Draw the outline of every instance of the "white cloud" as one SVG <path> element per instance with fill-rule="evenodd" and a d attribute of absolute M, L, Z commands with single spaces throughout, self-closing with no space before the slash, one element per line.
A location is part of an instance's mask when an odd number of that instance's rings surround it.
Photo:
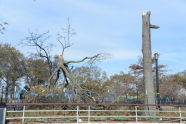
<path fill-rule="evenodd" d="M 105 53 L 109 55 L 110 55 L 110 59 L 114 61 L 132 60 L 137 60 L 137 58 L 140 54 L 141 53 L 137 51 L 125 50 L 110 50 L 112 51 L 107 51 L 103 52 L 105 51 L 101 52 L 101 53 Z M 77 59 L 81 59 L 87 56 L 92 56 L 100 52 L 93 51 L 89 51 L 81 49 L 70 49 L 72 50 L 67 50 L 65 54 L 65 58 L 69 60 L 70 58 L 70 60 Z M 56 53 L 60 53 L 58 52 L 56 51 Z"/>
<path fill-rule="evenodd" d="M 141 54 L 140 53 L 139 51 L 125 50 L 113 50 L 107 53 L 110 53 L 112 57 L 114 60 L 119 60 L 117 61 L 122 60 L 132 60 L 130 59 L 134 60 L 138 58 L 137 57 Z"/>

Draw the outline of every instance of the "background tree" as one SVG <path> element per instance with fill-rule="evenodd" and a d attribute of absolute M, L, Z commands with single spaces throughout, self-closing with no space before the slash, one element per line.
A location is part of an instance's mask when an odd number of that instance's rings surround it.
<path fill-rule="evenodd" d="M 73 70 L 73 74 L 77 83 L 78 84 L 84 89 L 86 89 L 86 92 L 82 92 L 81 96 L 80 101 L 85 102 L 93 102 L 92 100 L 93 98 L 94 102 L 103 102 L 106 95 L 108 93 L 109 83 L 107 83 L 108 78 L 105 72 L 101 71 L 101 69 L 96 66 L 80 66 L 82 67 L 78 67 Z M 88 96 L 86 95 L 85 94 L 85 93 L 89 95 Z"/>
<path fill-rule="evenodd" d="M 129 66 L 130 72 L 132 74 L 136 76 L 137 77 L 142 76 L 143 72 L 143 64 L 142 57 L 139 57 L 138 60 L 137 64 L 133 64 Z M 158 66 L 159 72 L 160 77 L 163 77 L 166 71 L 165 67 L 166 69 L 166 65 L 159 64 Z M 152 58 L 152 67 L 153 65 L 152 71 L 155 72 L 156 68 L 154 64 L 155 64 L 155 58 Z M 155 73 L 154 74 L 155 76 Z"/>
<path fill-rule="evenodd" d="M 116 74 L 110 77 L 110 80 L 112 84 L 111 85 L 111 91 L 114 92 L 115 97 L 115 101 L 118 102 L 126 100 L 126 99 L 135 97 L 135 94 L 134 93 L 136 89 L 135 85 L 133 84 L 135 80 L 135 77 L 128 74 L 126 74 L 122 72 L 120 74 Z"/>
<path fill-rule="evenodd" d="M 0 44 L 0 71 L 1 79 L 2 79 L 4 84 L 6 87 L 6 91 L 14 91 L 14 87 L 16 86 L 18 87 L 20 86 L 19 81 L 24 75 L 25 71 L 24 69 L 25 65 L 24 58 L 23 54 L 22 54 L 15 48 L 8 44 Z M 8 95 L 7 93 L 6 96 Z"/>
<path fill-rule="evenodd" d="M 173 101 L 175 101 L 177 98 L 179 93 L 182 86 L 181 87 L 181 83 L 178 79 L 177 76 L 173 75 L 168 75 L 170 76 L 165 76 L 162 80 L 160 86 L 160 94 L 163 98 L 164 97 L 171 99 Z"/>
<path fill-rule="evenodd" d="M 38 56 L 33 55 L 33 56 L 27 59 L 26 60 L 26 74 L 25 72 L 26 79 L 25 77 L 26 81 L 26 84 L 30 85 L 28 86 L 30 87 L 40 85 L 47 85 L 47 81 L 49 76 L 48 64 L 47 61 L 46 61 L 42 59 L 37 57 Z"/>
<path fill-rule="evenodd" d="M 180 73 L 177 74 L 164 76 L 164 77 L 161 82 L 163 82 L 160 85 L 160 93 L 162 97 L 162 101 L 165 101 L 165 97 L 166 99 L 170 99 L 168 100 L 173 103 L 173 102 L 180 103 L 184 103 L 186 98 L 185 96 L 186 90 L 185 84 L 186 82 L 186 78 L 182 76 L 180 76 Z"/>

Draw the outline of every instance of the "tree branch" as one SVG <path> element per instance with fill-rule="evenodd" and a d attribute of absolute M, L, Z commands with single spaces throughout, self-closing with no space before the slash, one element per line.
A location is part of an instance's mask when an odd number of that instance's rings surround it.
<path fill-rule="evenodd" d="M 67 64 L 74 63 L 79 63 L 89 59 L 90 60 L 98 58 L 101 54 L 97 54 L 97 55 L 90 57 L 86 57 L 81 60 L 77 61 L 68 61 L 64 62 Z"/>
<path fill-rule="evenodd" d="M 75 34 L 72 28 L 71 27 L 69 20 L 69 17 L 67 20 L 67 24 L 65 28 L 62 28 L 62 32 L 57 34 L 59 35 L 58 36 L 57 41 L 61 44 L 62 48 L 62 54 L 64 54 L 65 50 L 66 49 L 72 46 L 72 43 L 70 41 L 72 36 L 75 35 Z"/>
<path fill-rule="evenodd" d="M 27 44 L 23 43 L 24 44 L 28 46 L 35 46 L 37 50 L 39 56 L 46 59 L 46 62 L 47 60 L 50 76 L 52 73 L 52 64 L 51 59 L 49 54 L 50 54 L 49 50 L 47 49 L 49 46 L 44 45 L 44 43 L 50 36 L 47 34 L 50 32 L 46 32 L 41 34 L 36 34 L 32 32 L 29 32 L 30 36 L 25 39 L 27 42 L 25 43 Z"/>

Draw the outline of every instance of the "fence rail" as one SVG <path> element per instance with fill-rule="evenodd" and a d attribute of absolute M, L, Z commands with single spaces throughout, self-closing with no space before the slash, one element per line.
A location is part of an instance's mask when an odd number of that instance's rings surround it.
<path fill-rule="evenodd" d="M 31 106 L 35 105 L 40 106 L 45 106 L 60 105 L 64 105 L 79 106 L 158 106 L 156 107 L 160 106 L 164 106 L 177 107 L 186 107 L 186 105 L 172 104 L 157 104 L 159 105 L 155 104 L 124 104 L 116 103 L 112 104 L 108 103 L 18 103 L 20 104 L 16 103 L 8 103 L 5 105 L 11 106 L 15 106 L 13 105 L 20 106 L 25 106 L 23 105 L 27 106 Z"/>
<path fill-rule="evenodd" d="M 30 104 L 26 103 L 21 103 L 23 104 L 7 104 L 7 106 L 15 107 L 22 106 L 21 110 L 8 110 L 7 108 L 6 115 L 6 120 L 8 121 L 19 120 L 22 124 L 24 123 L 35 122 L 44 122 L 49 123 L 47 122 L 68 123 L 76 122 L 74 123 L 88 122 L 86 123 L 95 122 L 130 122 L 128 121 L 137 122 L 176 122 L 183 123 L 186 119 L 186 106 L 182 105 L 166 105 L 160 106 L 160 109 L 152 110 L 147 110 L 145 109 L 149 106 L 156 106 L 158 105 L 136 104 L 84 104 L 86 103 L 81 104 L 69 103 L 71 104 L 59 103 L 34 103 Z M 111 109 L 105 108 L 107 109 L 100 108 L 102 109 L 95 109 L 95 106 L 113 106 L 118 108 Z M 72 106 L 74 107 L 71 109 L 64 110 L 60 107 L 65 105 Z M 52 108 L 42 110 L 43 105 L 48 107 L 53 106 L 53 110 Z M 33 106 L 41 108 L 40 110 L 33 108 Z M 153 114 L 148 114 L 150 113 L 155 113 Z"/>

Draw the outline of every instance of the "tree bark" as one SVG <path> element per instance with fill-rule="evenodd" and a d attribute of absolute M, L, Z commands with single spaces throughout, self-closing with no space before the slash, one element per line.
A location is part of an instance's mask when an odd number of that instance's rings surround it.
<path fill-rule="evenodd" d="M 152 13 L 148 12 L 147 13 L 143 13 L 142 16 L 142 45 L 143 61 L 143 65 L 144 63 L 143 67 L 145 87 L 145 104 L 155 104 L 155 93 L 153 80 L 152 71 L 152 58 L 151 41 L 151 33 L 150 29 L 152 25 L 150 23 L 150 14 Z M 153 110 L 157 108 L 154 106 L 150 106 L 146 109 Z M 149 115 L 154 114 L 152 113 L 148 113 Z M 157 26 L 152 26 L 155 27 Z"/>

